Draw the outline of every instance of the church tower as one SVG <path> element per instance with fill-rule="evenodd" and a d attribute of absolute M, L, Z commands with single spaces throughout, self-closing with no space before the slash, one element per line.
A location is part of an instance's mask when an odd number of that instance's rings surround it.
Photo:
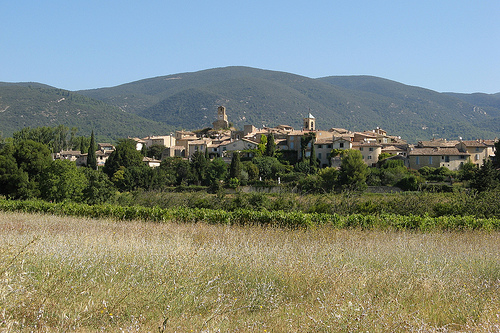
<path fill-rule="evenodd" d="M 315 131 L 315 118 L 310 112 L 307 117 L 303 119 L 303 130 L 308 131 Z"/>
<path fill-rule="evenodd" d="M 227 119 L 226 108 L 223 106 L 219 106 L 217 111 L 217 119 L 214 123 L 213 121 L 213 129 L 217 130 L 222 129 L 228 128 L 229 127 L 229 123 Z"/>

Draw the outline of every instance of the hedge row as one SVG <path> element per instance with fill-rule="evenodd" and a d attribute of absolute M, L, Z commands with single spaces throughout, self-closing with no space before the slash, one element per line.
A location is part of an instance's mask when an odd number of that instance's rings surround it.
<path fill-rule="evenodd" d="M 156 207 L 101 205 L 91 205 L 68 202 L 58 203 L 50 203 L 45 201 L 35 200 L 24 201 L 0 199 L 0 210 L 33 213 L 43 213 L 66 216 L 75 216 L 91 218 L 110 218 L 120 220 L 138 220 L 160 222 L 176 222 L 189 223 L 202 222 L 214 224 L 248 224 L 269 225 L 292 228 L 311 227 L 322 225 L 328 225 L 341 229 L 358 228 L 369 229 L 422 230 L 420 231 L 439 230 L 500 230 L 500 219 L 492 218 L 478 218 L 471 216 L 446 216 L 436 217 L 412 215 L 407 216 L 392 214 L 366 215 L 362 214 L 355 214 L 344 216 L 335 214 L 291 212 L 243 209 L 232 211 L 190 208 L 183 207 L 163 209 Z"/>

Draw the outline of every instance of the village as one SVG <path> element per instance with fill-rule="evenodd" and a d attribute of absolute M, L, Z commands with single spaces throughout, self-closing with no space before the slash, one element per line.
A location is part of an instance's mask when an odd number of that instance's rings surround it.
<path fill-rule="evenodd" d="M 360 151 L 364 162 L 371 167 L 377 166 L 381 154 L 389 159 L 401 160 L 407 168 L 417 170 L 425 166 L 435 168 L 445 167 L 452 171 L 456 171 L 467 162 L 480 166 L 487 159 L 494 155 L 496 139 L 459 140 L 436 139 L 410 144 L 397 135 L 389 135 L 385 130 L 378 128 L 361 132 L 352 132 L 346 129 L 334 128 L 327 130 L 317 129 L 318 121 L 310 112 L 303 120 L 302 129 L 297 130 L 287 125 L 259 128 L 252 125 L 244 125 L 243 131 L 231 128 L 225 106 L 219 106 L 217 110 L 217 118 L 213 123 L 213 128 L 195 131 L 180 130 L 168 135 L 160 136 L 150 136 L 143 138 L 132 138 L 136 143 L 136 149 L 141 150 L 155 145 L 164 147 L 161 156 L 144 157 L 144 163 L 153 168 L 159 166 L 162 160 L 169 157 L 176 157 L 190 159 L 195 152 L 200 151 L 210 158 L 222 157 L 229 164 L 231 160 L 231 153 L 237 151 L 251 157 L 261 142 L 262 138 L 272 134 L 278 150 L 292 154 L 297 161 L 314 153 L 321 167 L 339 167 L 341 161 L 340 154 L 331 153 L 351 149 Z M 66 150 L 54 155 L 54 159 L 66 159 L 75 161 L 77 165 L 86 165 L 87 154 L 72 150 Z M 98 166 L 103 166 L 114 149 L 113 143 L 99 143 L 96 153 Z M 306 147 L 302 146 L 301 139 L 306 136 L 312 137 Z"/>

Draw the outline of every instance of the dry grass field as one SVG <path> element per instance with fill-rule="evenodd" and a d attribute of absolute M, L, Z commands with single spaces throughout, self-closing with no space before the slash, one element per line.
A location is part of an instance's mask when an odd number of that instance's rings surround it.
<path fill-rule="evenodd" d="M 252 226 L 225 226 L 202 224 L 124 222 L 16 213 L 0 213 L 0 331 L 157 332 L 410 332 L 500 332 L 500 232 L 409 232 L 342 230 L 325 227 L 308 230 L 292 230 Z"/>

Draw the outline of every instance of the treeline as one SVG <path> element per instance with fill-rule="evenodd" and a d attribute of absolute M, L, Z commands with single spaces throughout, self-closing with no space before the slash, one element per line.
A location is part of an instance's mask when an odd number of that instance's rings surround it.
<path fill-rule="evenodd" d="M 26 127 L 14 133 L 12 138 L 14 143 L 19 143 L 23 141 L 30 140 L 46 145 L 52 153 L 58 153 L 63 150 L 77 150 L 87 154 L 91 138 L 83 136 L 77 136 L 78 129 L 75 127 L 70 128 L 63 125 L 59 125 L 55 127 L 38 127 L 34 128 Z"/>
<path fill-rule="evenodd" d="M 307 157 L 299 160 L 289 152 L 277 150 L 272 134 L 264 138 L 258 149 L 251 151 L 252 157 L 246 152 L 234 152 L 229 166 L 222 158 L 210 158 L 206 151 L 196 151 L 189 160 L 180 158 L 165 158 L 157 168 L 150 168 L 143 161 L 144 156 L 159 157 L 164 147 L 154 145 L 141 151 L 137 151 L 135 141 L 123 138 L 117 142 L 116 149 L 109 157 L 103 169 L 97 169 L 94 154 L 96 148 L 94 138 L 77 138 L 74 130 L 59 126 L 54 128 L 41 127 L 33 129 L 27 128 L 15 133 L 12 138 L 4 139 L 0 147 L 0 194 L 12 199 L 29 199 L 36 198 L 56 202 L 68 200 L 90 204 L 113 202 L 123 193 L 133 192 L 170 191 L 177 189 L 202 190 L 223 196 L 227 188 L 237 188 L 242 185 L 269 186 L 279 185 L 290 192 L 309 193 L 361 192 L 368 186 L 396 186 L 404 190 L 415 191 L 452 191 L 457 181 L 463 186 L 480 192 L 498 189 L 500 182 L 499 160 L 498 155 L 500 150 L 497 143 L 497 154 L 493 160 L 487 160 L 481 168 L 467 162 L 460 171 L 453 172 L 445 168 L 434 168 L 424 167 L 417 171 L 407 169 L 400 160 L 383 159 L 378 168 L 369 168 L 363 161 L 361 153 L 357 149 L 332 152 L 342 154 L 340 169 L 329 167 L 320 169 L 318 159 Z M 67 160 L 53 160 L 51 153 L 66 148 L 88 151 L 89 168 L 76 167 L 75 163 Z M 305 154 L 305 148 L 314 138 L 305 136 L 301 143 Z"/>

